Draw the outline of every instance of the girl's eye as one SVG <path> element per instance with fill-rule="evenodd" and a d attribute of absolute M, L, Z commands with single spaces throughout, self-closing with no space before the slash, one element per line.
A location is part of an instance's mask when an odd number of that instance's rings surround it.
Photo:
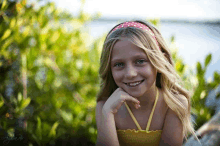
<path fill-rule="evenodd" d="M 144 60 L 138 60 L 137 62 L 138 64 L 142 64 L 147 61 Z"/>
<path fill-rule="evenodd" d="M 113 66 L 120 67 L 124 66 L 123 65 L 123 63 L 117 63 Z"/>

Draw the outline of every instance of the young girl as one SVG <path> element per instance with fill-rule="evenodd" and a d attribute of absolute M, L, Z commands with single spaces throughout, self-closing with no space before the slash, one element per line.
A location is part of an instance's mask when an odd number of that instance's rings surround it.
<path fill-rule="evenodd" d="M 117 24 L 108 34 L 105 40 L 101 56 L 99 73 L 101 78 L 101 89 L 98 95 L 96 111 L 96 117 L 98 133 L 97 138 L 97 146 L 101 145 L 106 146 L 159 146 L 157 145 L 182 146 L 184 136 L 187 140 L 188 131 L 192 133 L 196 136 L 190 119 L 190 98 L 188 93 L 184 88 L 180 86 L 179 80 L 180 80 L 175 70 L 170 51 L 166 45 L 164 40 L 158 30 L 153 26 L 141 21 L 130 21 Z"/>

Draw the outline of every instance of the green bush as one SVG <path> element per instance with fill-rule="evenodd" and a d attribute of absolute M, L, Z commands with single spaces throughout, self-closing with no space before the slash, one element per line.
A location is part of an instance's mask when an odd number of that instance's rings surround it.
<path fill-rule="evenodd" d="M 3 14 L 0 19 L 0 61 L 1 75 L 0 96 L 1 94 L 0 109 L 1 115 L 0 124 L 1 128 L 5 130 L 13 138 L 16 130 L 19 130 L 19 127 L 23 127 L 28 134 L 28 139 L 34 143 L 39 145 L 52 144 L 58 139 L 68 139 L 68 137 L 80 137 L 85 136 L 92 143 L 96 142 L 95 113 L 94 108 L 96 104 L 95 102 L 96 94 L 99 88 L 98 65 L 100 51 L 99 46 L 99 40 L 92 42 L 90 37 L 84 28 L 84 24 L 98 17 L 98 15 L 90 16 L 81 9 L 79 15 L 75 17 L 68 12 L 62 11 L 56 8 L 54 3 L 48 3 L 42 6 L 37 9 L 34 4 L 28 5 L 25 0 L 18 3 L 4 0 L 0 7 Z M 15 125 L 24 119 L 20 126 Z M 65 24 L 70 24 L 70 28 Z"/>

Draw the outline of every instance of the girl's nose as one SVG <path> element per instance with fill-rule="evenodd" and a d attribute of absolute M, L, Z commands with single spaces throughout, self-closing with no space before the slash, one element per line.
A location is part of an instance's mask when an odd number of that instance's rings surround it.
<path fill-rule="evenodd" d="M 126 78 L 132 78 L 136 76 L 137 74 L 137 72 L 135 68 L 130 66 L 129 68 L 128 66 L 125 74 Z"/>

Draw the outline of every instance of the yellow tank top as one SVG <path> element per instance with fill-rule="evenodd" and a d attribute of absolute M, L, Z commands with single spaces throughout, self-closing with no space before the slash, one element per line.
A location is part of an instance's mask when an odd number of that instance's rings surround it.
<path fill-rule="evenodd" d="M 118 129 L 117 132 L 119 142 L 120 146 L 158 146 L 159 144 L 162 132 L 162 130 L 149 131 L 150 126 L 153 115 L 155 109 L 159 94 L 157 89 L 157 93 L 155 102 L 149 118 L 147 125 L 146 130 L 142 130 L 136 119 L 128 106 L 126 102 L 124 102 L 127 109 L 132 118 L 136 125 L 139 130 L 134 130 L 136 129 L 130 130 L 132 129 L 122 130 Z"/>

